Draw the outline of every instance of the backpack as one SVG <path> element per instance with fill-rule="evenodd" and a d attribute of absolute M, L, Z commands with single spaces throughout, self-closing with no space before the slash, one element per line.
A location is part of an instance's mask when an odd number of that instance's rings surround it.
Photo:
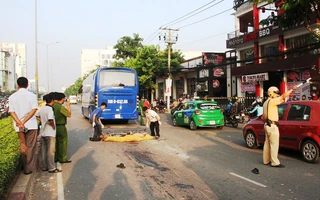
<path fill-rule="evenodd" d="M 97 114 L 100 108 L 96 108 L 89 116 L 89 122 L 92 123 L 93 122 L 93 118 L 94 114 Z"/>

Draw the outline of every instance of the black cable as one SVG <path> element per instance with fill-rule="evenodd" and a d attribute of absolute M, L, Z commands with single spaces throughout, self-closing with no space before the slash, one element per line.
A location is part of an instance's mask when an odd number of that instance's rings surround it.
<path fill-rule="evenodd" d="M 204 11 L 209 9 L 212 8 L 212 7 L 217 5 L 224 1 L 225 0 L 222 0 L 218 2 L 200 11 L 194 14 L 189 16 L 174 23 L 170 24 L 170 26 L 174 25 L 181 22 L 194 16 L 202 12 L 204 12 Z M 168 26 L 164 27 L 167 28 L 167 27 Z"/>
<path fill-rule="evenodd" d="M 217 0 L 212 0 L 214 1 L 211 1 L 208 3 L 200 7 L 195 10 L 184 15 L 183 16 L 176 19 L 170 22 L 165 24 L 160 27 L 161 28 L 165 26 L 169 26 L 168 25 L 177 21 L 195 12 L 203 8 L 203 7 L 207 7 L 206 6 L 211 4 L 212 3 L 216 1 Z"/>
<path fill-rule="evenodd" d="M 233 8 L 231 8 L 226 10 L 225 10 L 221 12 L 211 16 L 195 22 L 182 26 L 177 29 L 180 29 L 193 25 L 209 19 L 224 13 L 228 11 L 233 10 Z"/>

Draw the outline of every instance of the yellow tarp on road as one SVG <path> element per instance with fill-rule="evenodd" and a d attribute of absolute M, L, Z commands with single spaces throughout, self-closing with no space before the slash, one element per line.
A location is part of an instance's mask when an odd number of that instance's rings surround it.
<path fill-rule="evenodd" d="M 134 135 L 118 136 L 105 136 L 103 139 L 104 142 L 138 142 L 146 140 L 153 140 L 154 138 L 155 137 L 148 135 L 150 134 L 132 134 Z"/>

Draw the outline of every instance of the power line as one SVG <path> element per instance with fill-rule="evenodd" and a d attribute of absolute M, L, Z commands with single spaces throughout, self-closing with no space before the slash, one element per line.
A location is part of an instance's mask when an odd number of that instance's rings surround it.
<path fill-rule="evenodd" d="M 144 39 L 144 43 L 148 43 L 154 39 L 156 37 L 153 35 L 158 35 L 159 29 L 160 29 L 165 26 L 167 26 L 164 28 L 167 28 L 168 25 L 175 22 L 176 23 L 174 24 L 179 23 L 175 21 L 177 21 L 197 11 L 207 6 L 216 1 L 217 0 L 213 0 L 208 3 L 200 7 L 195 10 L 188 13 L 187 14 L 172 21 L 163 25 L 149 36 L 145 41 Z M 212 7 L 211 5 L 210 7 L 205 9 L 206 10 Z M 204 11 L 205 10 L 198 12 L 197 14 Z M 149 40 L 151 37 L 152 39 L 149 42 Z M 197 15 L 195 14 L 191 16 Z M 189 16 L 188 18 L 190 18 Z M 181 21 L 183 21 L 182 19 Z"/>
<path fill-rule="evenodd" d="M 181 22 L 194 16 L 202 12 L 204 12 L 204 11 L 209 9 L 212 8 L 212 7 L 217 5 L 224 1 L 225 0 L 222 0 L 218 2 L 200 11 L 194 14 L 180 20 L 174 23 L 170 24 L 170 26 L 174 25 Z"/>
<path fill-rule="evenodd" d="M 208 3 L 198 8 L 197 9 L 186 14 L 181 17 L 178 18 L 172 21 L 161 26 L 162 27 L 166 26 L 166 27 L 170 24 L 175 22 L 193 13 L 203 8 L 203 7 L 207 7 L 206 6 L 211 4 L 212 3 L 216 1 L 217 0 L 212 0 L 214 1 L 211 1 Z"/>
<path fill-rule="evenodd" d="M 233 10 L 233 8 L 231 8 L 226 10 L 225 10 L 221 12 L 211 16 L 195 22 L 182 26 L 177 29 L 180 29 L 193 25 L 209 19 L 224 13 L 228 11 Z"/>
<path fill-rule="evenodd" d="M 158 33 L 159 31 L 159 29 L 158 29 L 153 33 L 145 40 L 144 39 L 144 43 L 147 43 L 148 40 L 156 34 L 156 35 L 160 33 Z M 154 39 L 153 37 L 152 41 Z M 149 40 L 148 44 L 150 42 Z"/>
<path fill-rule="evenodd" d="M 145 44 L 147 44 L 154 40 L 154 39 L 160 35 L 163 31 L 163 30 L 158 29 L 155 33 L 157 34 L 152 34 L 155 36 L 152 38 L 147 42 L 146 40 Z"/>
<path fill-rule="evenodd" d="M 187 45 L 191 44 L 204 40 L 217 36 L 232 32 L 232 29 L 231 31 L 220 33 L 209 36 L 204 38 L 193 41 L 186 43 L 178 45 L 175 46 L 179 46 L 178 47 Z"/>

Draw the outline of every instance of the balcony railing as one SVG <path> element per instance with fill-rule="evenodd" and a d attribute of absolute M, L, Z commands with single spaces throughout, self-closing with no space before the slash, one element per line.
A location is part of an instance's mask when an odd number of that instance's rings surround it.
<path fill-rule="evenodd" d="M 241 67 L 242 66 L 246 65 L 243 63 L 252 63 L 256 60 L 260 60 L 259 61 L 260 64 L 268 62 L 270 62 L 281 59 L 286 59 L 295 57 L 299 57 L 307 55 L 320 55 L 320 42 L 315 43 L 311 44 L 310 44 L 292 49 L 288 50 L 284 52 L 267 55 L 258 57 L 259 58 L 245 59 L 236 61 L 236 63 L 241 63 Z"/>

